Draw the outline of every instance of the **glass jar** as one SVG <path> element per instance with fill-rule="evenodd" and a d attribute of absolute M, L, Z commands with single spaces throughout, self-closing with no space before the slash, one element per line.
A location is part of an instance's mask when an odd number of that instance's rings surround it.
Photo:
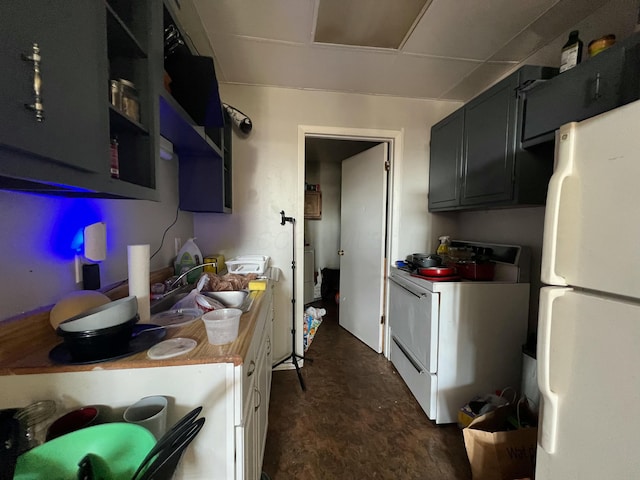
<path fill-rule="evenodd" d="M 139 104 L 138 93 L 133 83 L 127 80 L 119 79 L 118 81 L 120 85 L 121 97 L 121 112 L 136 122 L 140 122 Z"/>

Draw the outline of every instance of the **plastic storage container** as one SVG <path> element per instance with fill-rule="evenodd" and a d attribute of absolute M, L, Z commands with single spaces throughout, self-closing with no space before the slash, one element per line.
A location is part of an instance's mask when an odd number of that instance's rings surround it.
<path fill-rule="evenodd" d="M 239 322 L 242 312 L 240 309 L 232 308 L 224 308 L 205 313 L 202 317 L 206 330 L 209 343 L 215 345 L 221 345 L 231 343 L 237 338 L 239 326 Z"/>
<path fill-rule="evenodd" d="M 226 261 L 226 265 L 229 273 L 243 274 L 248 274 L 252 273 L 257 274 L 261 274 L 265 273 L 270 257 L 262 255 L 246 255 L 244 256 L 239 256 Z"/>

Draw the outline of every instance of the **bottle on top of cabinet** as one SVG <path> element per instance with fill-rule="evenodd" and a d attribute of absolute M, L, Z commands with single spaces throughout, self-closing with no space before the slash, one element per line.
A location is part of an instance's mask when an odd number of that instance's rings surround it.
<path fill-rule="evenodd" d="M 568 40 L 562 49 L 560 67 L 559 71 L 561 73 L 574 67 L 581 62 L 582 57 L 583 43 L 580 39 L 578 30 L 575 30 L 570 33 Z"/>

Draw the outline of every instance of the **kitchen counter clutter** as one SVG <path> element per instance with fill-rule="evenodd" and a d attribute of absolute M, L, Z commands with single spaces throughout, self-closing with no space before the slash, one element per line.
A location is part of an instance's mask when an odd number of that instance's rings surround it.
<path fill-rule="evenodd" d="M 50 399 L 70 410 L 88 405 L 106 406 L 120 414 L 138 399 L 149 395 L 163 395 L 170 399 L 170 412 L 167 422 L 171 425 L 195 406 L 203 405 L 202 415 L 209 419 L 187 452 L 176 473 L 176 478 L 241 479 L 257 480 L 260 474 L 266 437 L 271 377 L 272 352 L 271 343 L 273 316 L 272 292 L 274 283 L 270 282 L 265 290 L 251 293 L 255 296 L 251 309 L 241 316 L 237 340 L 229 344 L 216 346 L 208 344 L 205 327 L 200 319 L 182 326 L 169 328 L 164 339 L 187 338 L 197 341 L 197 347 L 179 356 L 160 360 L 149 359 L 146 350 L 127 357 L 105 362 L 77 365 L 55 364 L 49 357 L 50 350 L 61 342 L 48 322 L 48 312 L 40 312 L 30 317 L 0 325 L 0 389 L 3 393 L 0 403 L 0 409 L 26 406 L 38 400 Z"/>

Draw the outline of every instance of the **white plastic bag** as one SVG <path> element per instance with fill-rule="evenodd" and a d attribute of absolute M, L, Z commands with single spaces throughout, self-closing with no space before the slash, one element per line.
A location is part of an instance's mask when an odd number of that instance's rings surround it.
<path fill-rule="evenodd" d="M 200 293 L 202 289 L 206 286 L 210 279 L 208 275 L 202 275 L 194 289 L 185 297 L 174 304 L 172 308 L 174 310 L 191 309 L 196 309 L 204 313 L 217 309 L 226 308 L 223 304 L 217 300 L 206 296 Z"/>

